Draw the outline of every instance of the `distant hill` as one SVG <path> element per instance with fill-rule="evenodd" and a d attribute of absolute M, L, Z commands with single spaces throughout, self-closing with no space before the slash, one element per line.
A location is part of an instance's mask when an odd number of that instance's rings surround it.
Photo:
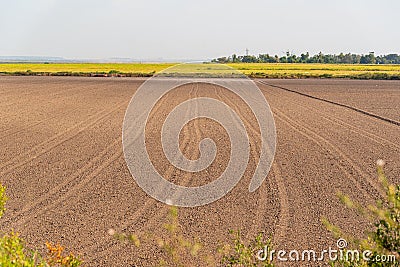
<path fill-rule="evenodd" d="M 64 62 L 69 61 L 61 57 L 50 57 L 30 56 L 0 56 L 0 62 L 24 62 Z"/>
<path fill-rule="evenodd" d="M 69 59 L 61 57 L 52 57 L 30 56 L 0 56 L 0 63 L 44 63 L 48 62 L 49 63 L 155 63 L 178 62 L 197 62 L 210 61 L 208 58 L 207 60 L 201 59 L 165 59 L 161 58 L 151 59 L 143 59 L 121 58 L 117 57 L 102 59 Z"/>

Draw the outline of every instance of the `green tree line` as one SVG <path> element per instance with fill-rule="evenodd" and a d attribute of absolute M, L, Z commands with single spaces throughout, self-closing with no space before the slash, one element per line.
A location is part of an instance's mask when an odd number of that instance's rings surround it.
<path fill-rule="evenodd" d="M 400 64 L 400 55 L 396 54 L 392 54 L 376 56 L 374 52 L 364 55 L 347 53 L 347 54 L 342 53 L 338 54 L 324 54 L 321 52 L 315 55 L 311 55 L 307 52 L 300 55 L 296 55 L 289 52 L 285 52 L 287 53 L 283 56 L 264 54 L 259 54 L 258 56 L 252 55 L 238 55 L 234 54 L 230 56 L 226 57 L 220 57 L 212 60 L 212 62 L 223 63 L 314 63 L 337 64 Z"/>

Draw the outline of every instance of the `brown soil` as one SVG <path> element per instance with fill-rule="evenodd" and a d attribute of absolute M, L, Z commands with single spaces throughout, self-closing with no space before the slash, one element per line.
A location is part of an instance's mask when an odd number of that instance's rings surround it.
<path fill-rule="evenodd" d="M 257 144 L 259 133 L 254 117 L 242 101 L 226 90 L 213 86 L 188 86 L 177 89 L 161 100 L 152 114 L 146 129 L 152 130 L 146 141 L 156 169 L 170 180 L 183 185 L 201 185 L 218 177 L 227 165 L 230 147 L 225 131 L 217 124 L 204 119 L 197 120 L 183 129 L 181 136 L 181 149 L 188 158 L 195 159 L 199 156 L 198 143 L 204 137 L 213 137 L 219 149 L 215 162 L 201 174 L 185 173 L 173 167 L 162 154 L 159 137 L 160 123 L 173 105 L 188 98 L 207 96 L 221 99 L 240 113 L 251 138 L 251 156 L 244 176 L 236 187 L 223 198 L 207 206 L 180 209 L 179 220 L 185 237 L 197 237 L 205 246 L 205 252 L 213 255 L 220 244 L 229 241 L 228 229 L 239 229 L 249 239 L 261 231 L 271 235 L 276 249 L 311 249 L 320 250 L 336 246 L 336 241 L 321 223 L 321 218 L 326 217 L 345 231 L 358 236 L 370 226 L 363 218 L 344 208 L 337 198 L 337 192 L 341 191 L 363 204 L 372 203 L 382 195 L 375 173 L 375 161 L 380 158 L 386 160 L 386 174 L 395 182 L 400 183 L 400 127 L 356 111 L 282 89 L 285 88 L 350 106 L 396 121 L 400 121 L 400 82 L 392 81 L 283 80 L 264 80 L 257 82 L 272 108 L 277 128 L 277 152 L 271 172 L 261 187 L 253 193 L 248 193 L 248 185 L 257 162 L 259 151 Z M 151 198 L 138 187 L 128 171 L 123 157 L 121 135 L 124 113 L 131 97 L 144 80 L 135 78 L 17 77 L 0 77 L 0 145 L 0 180 L 7 188 L 8 199 L 6 215 L 0 220 L 2 233 L 14 228 L 31 246 L 43 251 L 45 241 L 56 242 L 81 254 L 87 266 L 153 266 L 164 256 L 155 244 L 142 243 L 139 248 L 119 241 L 106 233 L 111 227 L 118 232 L 163 235 L 169 207 Z M 265 84 L 276 85 L 283 88 L 273 87 Z"/>

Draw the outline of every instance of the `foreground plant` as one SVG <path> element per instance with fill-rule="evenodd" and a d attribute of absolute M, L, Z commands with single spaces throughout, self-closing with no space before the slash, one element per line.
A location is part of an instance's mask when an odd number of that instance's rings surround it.
<path fill-rule="evenodd" d="M 214 266 L 208 257 L 204 258 L 199 256 L 199 252 L 203 247 L 201 243 L 194 239 L 188 239 L 183 236 L 178 218 L 178 209 L 175 207 L 170 207 L 168 218 L 167 217 L 168 222 L 163 226 L 167 233 L 164 237 L 160 236 L 155 236 L 149 233 L 145 233 L 142 239 L 146 242 L 156 243 L 156 245 L 163 253 L 165 257 L 159 261 L 158 266 L 174 266 L 178 267 L 189 266 L 194 266 L 199 265 L 196 263 L 202 262 L 201 266 Z M 117 233 L 111 228 L 108 233 L 123 242 L 128 242 L 133 244 L 137 247 L 139 247 L 141 243 L 137 235 L 133 234 Z"/>
<path fill-rule="evenodd" d="M 0 219 L 3 215 L 5 210 L 5 204 L 7 200 L 7 198 L 5 194 L 5 190 L 6 188 L 0 184 Z"/>
<path fill-rule="evenodd" d="M 24 241 L 20 238 L 18 234 L 12 232 L 9 234 L 7 234 L 0 238 L 0 266 L 5 267 L 9 267 L 13 266 L 18 267 L 31 267 L 38 266 L 36 267 L 48 266 L 46 263 L 37 252 L 31 251 L 25 248 Z"/>
<path fill-rule="evenodd" d="M 77 267 L 82 264 L 82 260 L 72 254 L 64 255 L 64 248 L 59 245 L 54 245 L 50 243 L 46 243 L 48 251 L 46 259 L 36 251 L 26 248 L 24 240 L 20 237 L 18 233 L 11 232 L 10 234 L 6 234 L 0 237 L 0 267 L 47 267 L 51 266 L 68 267 Z M 0 183 L 0 219 L 5 211 L 5 203 L 7 199 L 5 192 L 5 188 Z"/>
<path fill-rule="evenodd" d="M 268 260 L 262 261 L 257 258 L 257 252 L 261 250 L 271 249 L 271 239 L 265 239 L 261 232 L 252 242 L 245 242 L 242 237 L 240 231 L 229 231 L 232 236 L 231 243 L 221 245 L 219 249 L 212 255 L 206 255 L 204 249 L 204 245 L 199 242 L 197 238 L 193 238 L 189 239 L 184 237 L 179 220 L 178 211 L 178 207 L 171 207 L 169 211 L 168 222 L 163 226 L 167 234 L 164 236 L 155 236 L 149 233 L 145 233 L 141 238 L 134 234 L 117 233 L 115 230 L 111 229 L 107 232 L 122 242 L 128 242 L 139 247 L 143 241 L 151 244 L 155 243 L 158 248 L 163 252 L 164 258 L 159 261 L 158 266 L 172 266 L 176 267 L 185 266 L 231 266 L 254 267 L 258 266 L 273 267 L 274 265 Z"/>
<path fill-rule="evenodd" d="M 379 201 L 374 205 L 370 205 L 365 208 L 358 203 L 353 201 L 347 196 L 340 193 L 339 197 L 342 203 L 354 211 L 362 215 L 375 224 L 375 231 L 371 233 L 364 239 L 359 240 L 353 238 L 349 235 L 344 234 L 339 228 L 333 225 L 328 220 L 322 219 L 325 226 L 337 237 L 345 236 L 347 240 L 349 240 L 359 249 L 363 251 L 369 251 L 372 253 L 367 257 L 371 260 L 364 260 L 361 256 L 358 260 L 349 261 L 341 259 L 331 263 L 331 266 L 344 266 L 348 267 L 359 266 L 400 266 L 400 185 L 390 184 L 384 173 L 384 162 L 379 159 L 377 170 L 378 178 L 386 194 L 384 201 Z M 386 261 L 382 261 L 382 256 L 388 257 Z"/>
<path fill-rule="evenodd" d="M 63 253 L 65 248 L 58 244 L 54 245 L 48 242 L 46 242 L 46 246 L 48 251 L 47 254 L 46 262 L 51 266 L 72 267 L 77 267 L 81 265 L 82 264 L 82 260 L 81 260 L 72 253 L 66 254 Z"/>
<path fill-rule="evenodd" d="M 157 244 L 167 255 L 166 259 L 161 260 L 160 263 L 161 266 L 187 266 L 188 262 L 191 262 L 190 266 L 196 262 L 203 262 L 204 260 L 199 257 L 199 252 L 202 248 L 202 244 L 194 239 L 190 240 L 184 237 L 182 233 L 178 218 L 178 210 L 176 207 L 172 207 L 169 212 L 169 222 L 164 225 L 164 228 L 168 231 L 168 236 L 164 238 L 162 237 L 157 238 Z"/>
<path fill-rule="evenodd" d="M 247 244 L 242 238 L 241 234 L 239 230 L 236 231 L 230 231 L 231 235 L 233 236 L 232 241 L 233 244 L 227 244 L 222 247 L 219 252 L 223 254 L 221 263 L 225 266 L 250 266 L 255 267 L 257 266 L 272 267 L 274 266 L 270 260 L 266 259 L 262 262 L 257 256 L 259 251 L 264 250 L 271 251 L 271 239 L 265 239 L 262 233 L 259 233 L 254 240 Z"/>
<path fill-rule="evenodd" d="M 6 234 L 0 238 L 0 266 L 5 267 L 17 266 L 16 267 L 22 266 L 26 267 L 37 266 L 47 266 L 43 260 L 38 253 L 29 250 L 25 248 L 24 242 L 17 233 L 11 232 L 10 234 Z M 5 209 L 5 205 L 7 198 L 5 194 L 5 187 L 0 184 L 0 217 L 2 217 L 4 213 Z"/>

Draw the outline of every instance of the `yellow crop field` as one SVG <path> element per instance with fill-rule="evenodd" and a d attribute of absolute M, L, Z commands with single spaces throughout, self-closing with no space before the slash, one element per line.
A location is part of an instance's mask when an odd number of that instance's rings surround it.
<path fill-rule="evenodd" d="M 49 63 L 51 64 L 43 63 L 7 63 L 3 64 L 0 64 L 0 73 L 16 73 L 21 72 L 44 73 L 61 73 L 65 72 L 74 73 L 103 73 L 116 72 L 136 74 L 140 73 L 143 74 L 150 74 L 155 73 L 174 65 L 176 64 L 171 63 L 99 63 Z"/>
<path fill-rule="evenodd" d="M 335 78 L 349 78 L 366 77 L 364 78 L 373 77 L 371 78 L 377 77 L 386 78 L 400 77 L 400 65 L 372 65 L 350 64 L 349 65 L 343 64 L 293 64 L 271 63 L 235 63 L 227 65 L 239 70 L 247 75 L 254 77 L 288 78 L 306 78 L 310 77 Z"/>
<path fill-rule="evenodd" d="M 255 78 L 347 78 L 370 79 L 400 79 L 400 65 L 370 65 L 352 64 L 348 65 L 344 64 L 298 64 L 276 63 L 233 63 L 227 65 L 240 71 L 249 76 Z M 0 74 L 7 75 L 59 75 L 88 76 L 92 74 L 116 75 L 127 76 L 151 76 L 155 73 L 159 72 L 176 64 L 177 63 L 2 63 L 0 66 Z"/>

